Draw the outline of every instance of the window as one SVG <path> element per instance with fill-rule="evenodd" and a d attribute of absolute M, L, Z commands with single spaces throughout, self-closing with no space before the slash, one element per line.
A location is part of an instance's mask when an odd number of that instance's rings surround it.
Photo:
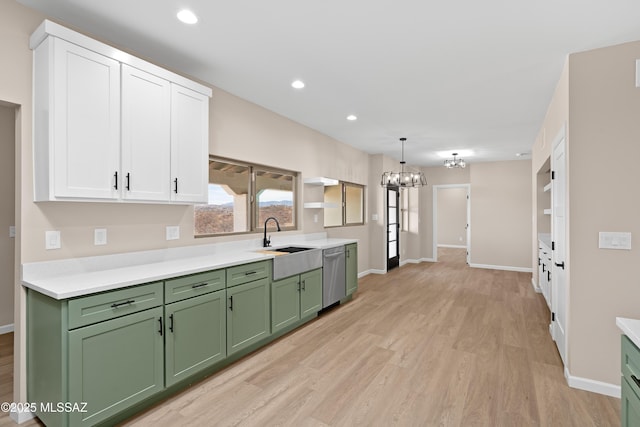
<path fill-rule="evenodd" d="M 324 202 L 333 206 L 325 206 L 324 213 L 324 223 L 325 227 L 332 227 L 364 224 L 364 186 L 345 182 L 340 182 L 340 184 L 335 186 L 326 186 L 324 189 Z"/>
<path fill-rule="evenodd" d="M 195 205 L 195 236 L 202 236 L 239 233 L 263 230 L 264 221 L 271 216 L 277 219 L 282 229 L 296 229 L 296 173 L 247 164 L 227 160 L 209 159 L 209 190 L 208 205 Z M 270 222 L 269 227 L 275 228 L 275 223 Z"/>

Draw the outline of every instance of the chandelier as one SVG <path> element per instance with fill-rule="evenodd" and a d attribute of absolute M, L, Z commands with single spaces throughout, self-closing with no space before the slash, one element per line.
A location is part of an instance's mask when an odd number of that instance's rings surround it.
<path fill-rule="evenodd" d="M 452 153 L 453 157 L 453 159 L 446 159 L 444 162 L 444 166 L 448 168 L 465 168 L 466 164 L 464 160 L 460 158 L 456 158 L 456 157 L 459 153 Z"/>
<path fill-rule="evenodd" d="M 400 138 L 402 145 L 402 155 L 400 165 L 400 172 L 383 172 L 381 180 L 381 187 L 398 187 L 403 188 L 427 186 L 426 178 L 422 172 L 406 172 L 403 167 L 406 163 L 404 159 L 404 144 L 407 138 Z"/>

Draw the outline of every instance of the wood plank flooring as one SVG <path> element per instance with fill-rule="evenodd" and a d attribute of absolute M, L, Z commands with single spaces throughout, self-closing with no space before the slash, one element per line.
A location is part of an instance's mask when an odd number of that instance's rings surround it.
<path fill-rule="evenodd" d="M 620 400 L 570 388 L 566 384 L 560 359 L 548 331 L 549 312 L 542 296 L 532 291 L 530 274 L 469 268 L 464 263 L 464 254 L 461 250 L 440 248 L 439 262 L 406 265 L 385 275 L 369 275 L 359 281 L 359 290 L 352 301 L 335 309 L 220 372 L 124 423 L 131 426 L 352 426 L 619 426 Z"/>

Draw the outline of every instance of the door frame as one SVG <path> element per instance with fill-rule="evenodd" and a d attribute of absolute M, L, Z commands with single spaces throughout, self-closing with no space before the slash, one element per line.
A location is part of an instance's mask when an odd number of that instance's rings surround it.
<path fill-rule="evenodd" d="M 551 306 L 552 316 L 551 329 L 552 337 L 555 342 L 566 370 L 568 359 L 568 339 L 569 334 L 568 307 L 569 267 L 567 262 L 569 257 L 569 249 L 567 244 L 568 214 L 569 209 L 568 202 L 568 173 L 566 124 L 564 124 L 554 139 L 551 148 L 551 169 L 555 175 L 558 168 L 555 158 L 555 150 L 561 146 L 564 161 L 563 168 L 564 175 L 555 177 L 552 181 L 551 195 L 552 201 L 551 229 L 552 243 L 552 260 L 551 267 L 552 287 Z M 555 201 L 557 186 L 561 180 L 563 184 L 563 193 L 564 201 L 563 222 L 564 234 L 560 236 L 556 227 L 557 209 Z M 562 274 L 563 278 L 564 306 L 560 307 L 558 279 Z M 559 310 L 563 310 L 565 324 L 558 326 Z M 564 329 L 562 343 L 558 341 L 561 337 L 560 328 Z M 562 246 L 564 259 L 559 259 Z M 562 268 L 557 264 L 563 263 Z M 561 274 L 560 267 L 563 270 Z"/>
<path fill-rule="evenodd" d="M 385 261 L 385 267 L 387 272 L 392 269 L 399 267 L 400 263 L 400 212 L 400 195 L 401 187 L 389 187 L 384 189 L 386 193 L 385 202 L 385 232 L 386 236 L 385 240 L 386 244 L 385 253 L 386 254 Z M 397 248 L 396 251 L 396 255 L 391 263 L 389 256 L 389 195 L 391 191 L 396 192 L 396 243 Z"/>
<path fill-rule="evenodd" d="M 466 239 L 466 263 L 470 266 L 471 256 L 471 187 L 469 183 L 465 184 L 453 184 L 433 185 L 433 212 L 432 219 L 433 217 L 432 229 L 433 241 L 432 258 L 434 262 L 437 262 L 437 256 L 438 252 L 437 247 L 438 235 L 437 231 L 438 217 L 437 213 L 438 207 L 438 189 L 459 188 L 465 188 L 467 191 L 467 197 L 466 212 L 467 216 Z"/>

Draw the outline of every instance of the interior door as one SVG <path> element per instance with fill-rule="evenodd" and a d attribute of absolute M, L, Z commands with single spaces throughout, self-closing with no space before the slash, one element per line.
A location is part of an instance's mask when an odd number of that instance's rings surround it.
<path fill-rule="evenodd" d="M 399 196 L 400 192 L 399 188 L 395 187 L 387 189 L 387 271 L 388 271 L 399 266 Z"/>
<path fill-rule="evenodd" d="M 565 138 L 564 134 L 553 147 L 552 162 L 552 239 L 553 243 L 552 258 L 552 271 L 551 275 L 553 279 L 551 283 L 552 291 L 552 324 L 553 336 L 564 364 L 566 365 L 567 308 L 566 273 L 566 261 L 565 257 L 566 247 L 566 170 L 565 147 Z"/>

